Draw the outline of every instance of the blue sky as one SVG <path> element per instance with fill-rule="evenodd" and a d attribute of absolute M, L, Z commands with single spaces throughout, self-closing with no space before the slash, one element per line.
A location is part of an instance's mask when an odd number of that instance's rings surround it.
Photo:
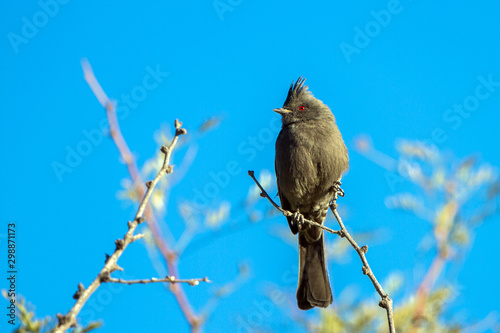
<path fill-rule="evenodd" d="M 240 1 L 190 2 L 112 2 L 42 1 L 2 2 L 0 13 L 1 130 L 2 222 L 16 221 L 19 259 L 18 291 L 35 305 L 39 317 L 69 310 L 78 281 L 88 285 L 103 265 L 104 254 L 113 251 L 113 241 L 123 235 L 135 209 L 116 199 L 123 179 L 129 176 L 112 141 L 106 138 L 82 147 L 102 124 L 105 115 L 83 78 L 80 60 L 87 57 L 105 91 L 122 106 L 121 130 L 141 166 L 157 149 L 153 134 L 178 117 L 192 134 L 209 117 L 221 116 L 220 127 L 192 140 L 198 149 L 196 157 L 182 181 L 172 189 L 166 222 L 176 237 L 182 229 L 177 204 L 192 199 L 211 182 L 210 172 L 220 173 L 234 160 L 239 169 L 210 205 L 232 202 L 231 218 L 247 226 L 198 246 L 188 247 L 180 264 L 181 277 L 208 276 L 215 284 L 185 288 L 194 308 L 200 309 L 214 289 L 234 279 L 240 262 L 248 262 L 252 278 L 220 304 L 205 326 L 207 332 L 243 330 L 238 318 L 248 319 L 267 298 L 264 291 L 270 284 L 284 284 L 283 275 L 295 270 L 297 258 L 293 248 L 271 233 L 278 226 L 287 226 L 283 217 L 249 224 L 240 205 L 252 183 L 245 170 L 273 170 L 277 115 L 271 110 L 282 105 L 290 82 L 303 74 L 313 93 L 331 107 L 350 151 L 351 169 L 342 182 L 348 195 L 338 203 L 346 209 L 345 223 L 355 232 L 383 230 L 383 236 L 370 247 L 369 261 L 382 281 L 393 271 L 402 271 L 408 288 L 415 287 L 427 262 L 414 252 L 429 226 L 411 214 L 386 209 L 384 199 L 392 194 L 383 169 L 354 150 L 354 139 L 361 134 L 369 135 L 377 149 L 396 158 L 395 142 L 399 138 L 434 141 L 438 147 L 462 157 L 474 154 L 494 166 L 500 166 L 498 150 L 500 113 L 500 64 L 498 4 L 491 2 L 438 3 L 420 0 L 335 2 Z M 105 321 L 101 332 L 159 330 L 182 333 L 189 330 L 172 296 L 160 285 L 121 287 L 105 286 L 101 296 L 86 314 Z M 445 282 L 459 286 L 460 293 L 449 307 L 449 313 L 460 313 L 473 323 L 498 308 L 499 290 L 494 282 L 498 273 L 494 248 L 500 229 L 497 216 L 476 230 L 474 246 Z M 330 273 L 337 295 L 348 286 L 355 286 L 363 297 L 374 292 L 366 277 L 362 276 L 359 262 L 352 254 L 345 265 L 331 264 Z M 134 243 L 119 261 L 129 275 L 139 278 L 156 276 L 143 245 Z M 288 331 L 287 316 L 277 309 L 262 323 L 265 330 Z M 69 152 L 87 148 L 89 152 L 69 166 L 72 172 L 55 173 L 54 163 L 68 164 Z M 282 287 L 293 295 L 296 281 L 287 281 Z M 186 149 L 179 151 L 172 162 L 179 164 Z M 453 104 L 466 104 L 460 113 Z"/>

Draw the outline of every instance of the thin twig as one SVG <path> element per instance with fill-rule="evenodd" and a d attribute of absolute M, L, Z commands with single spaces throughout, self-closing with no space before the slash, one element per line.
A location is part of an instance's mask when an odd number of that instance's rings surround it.
<path fill-rule="evenodd" d="M 139 197 L 144 197 L 146 190 L 144 183 L 133 155 L 128 146 L 121 132 L 116 113 L 116 103 L 107 96 L 97 80 L 90 65 L 86 59 L 83 59 L 82 64 L 85 79 L 102 106 L 106 111 L 111 136 L 120 153 L 121 157 L 125 162 L 131 178 Z M 169 274 L 173 276 L 179 276 L 177 264 L 177 254 L 170 247 L 163 236 L 155 215 L 150 205 L 146 205 L 145 212 L 146 221 L 156 244 L 166 263 Z M 198 317 L 194 312 L 192 307 L 181 285 L 172 285 L 169 289 L 174 295 L 186 319 L 190 325 L 193 332 L 196 332 L 201 323 Z"/>
<path fill-rule="evenodd" d="M 390 333 L 396 333 L 393 312 L 393 302 L 389 295 L 385 292 L 375 276 L 369 265 L 365 255 L 368 250 L 368 246 L 359 247 L 353 238 L 349 233 L 345 227 L 339 214 L 338 214 L 336 201 L 337 199 L 337 193 L 335 193 L 334 198 L 331 203 L 330 208 L 338 223 L 341 229 L 342 237 L 345 237 L 356 251 L 360 258 L 363 265 L 362 271 L 364 275 L 367 275 L 370 279 L 375 289 L 380 296 L 382 301 L 379 302 L 379 306 L 385 309 L 387 313 L 388 323 Z"/>
<path fill-rule="evenodd" d="M 162 145 L 161 150 L 164 154 L 164 159 L 162 167 L 156 176 L 152 181 L 147 182 L 147 190 L 140 204 L 133 221 L 128 223 L 128 230 L 122 239 L 118 239 L 115 243 L 116 247 L 114 252 L 111 256 L 107 256 L 104 267 L 99 273 L 91 284 L 86 289 L 79 283 L 78 290 L 74 296 L 77 301 L 66 315 L 58 314 L 57 317 L 59 322 L 53 333 L 61 333 L 76 325 L 76 317 L 89 298 L 103 282 L 109 282 L 111 278 L 110 274 L 117 270 L 121 270 L 117 263 L 118 259 L 129 244 L 141 237 L 134 237 L 134 233 L 137 226 L 144 221 L 143 215 L 150 197 L 154 188 L 162 176 L 167 173 L 171 173 L 173 169 L 169 162 L 172 150 L 177 142 L 179 136 L 186 133 L 185 129 L 181 128 L 182 123 L 176 120 L 175 125 L 176 130 L 174 138 L 168 147 Z"/>
<path fill-rule="evenodd" d="M 177 279 L 172 276 L 168 276 L 161 279 L 157 278 L 145 279 L 130 280 L 126 280 L 119 278 L 109 278 L 108 282 L 115 283 L 120 283 L 129 285 L 134 284 L 162 283 L 169 283 L 173 284 L 178 283 L 186 283 L 192 286 L 195 286 L 199 284 L 199 282 L 205 282 L 209 283 L 213 282 L 206 277 L 202 278 L 186 279 Z"/>
<path fill-rule="evenodd" d="M 295 215 L 291 212 L 282 208 L 274 202 L 255 177 L 254 175 L 254 171 L 249 170 L 248 173 L 249 175 L 254 181 L 261 191 L 261 197 L 263 197 L 267 198 L 274 207 L 281 212 L 284 216 L 289 217 Z M 303 219 L 304 222 L 322 229 L 330 233 L 334 234 L 341 235 L 341 231 L 331 229 L 314 221 Z"/>
<path fill-rule="evenodd" d="M 390 333 L 396 333 L 395 328 L 393 314 L 393 301 L 385 292 L 373 273 L 369 265 L 365 255 L 368 250 L 368 246 L 359 247 L 353 238 L 346 229 L 336 209 L 337 206 L 336 201 L 338 196 L 338 192 L 335 192 L 334 198 L 330 206 L 333 214 L 337 220 L 341 229 L 339 231 L 328 228 L 316 222 L 304 219 L 305 222 L 330 232 L 346 238 L 359 255 L 363 265 L 363 273 L 369 277 L 381 298 L 379 306 L 386 309 Z M 256 179 L 253 171 L 248 171 L 249 176 L 250 176 L 261 190 L 261 196 L 267 198 L 276 209 L 286 216 L 292 216 L 295 214 L 283 209 L 274 202 Z"/>

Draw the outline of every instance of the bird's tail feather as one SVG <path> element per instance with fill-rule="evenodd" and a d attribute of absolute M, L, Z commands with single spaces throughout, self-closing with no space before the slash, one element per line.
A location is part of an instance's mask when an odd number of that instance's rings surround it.
<path fill-rule="evenodd" d="M 324 237 L 322 231 L 320 238 L 314 242 L 307 239 L 305 234 L 299 232 L 299 276 L 297 293 L 296 295 L 299 309 L 307 310 L 316 306 L 326 308 L 332 303 L 332 295 L 326 265 Z"/>

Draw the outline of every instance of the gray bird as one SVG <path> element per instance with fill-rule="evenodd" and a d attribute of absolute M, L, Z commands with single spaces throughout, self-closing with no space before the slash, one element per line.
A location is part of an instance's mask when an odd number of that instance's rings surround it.
<path fill-rule="evenodd" d="M 295 213 L 293 217 L 287 217 L 289 226 L 293 234 L 298 234 L 299 244 L 299 271 L 298 286 L 296 295 L 299 309 L 306 310 L 316 307 L 328 307 L 332 302 L 332 295 L 326 266 L 324 236 L 322 229 L 301 222 L 304 218 L 323 224 L 331 201 L 342 176 L 349 168 L 348 152 L 330 108 L 321 101 L 313 96 L 304 83 L 305 79 L 301 77 L 291 85 L 283 107 L 273 110 L 282 116 L 282 128 L 276 141 L 275 169 L 279 196 L 282 208 Z"/>

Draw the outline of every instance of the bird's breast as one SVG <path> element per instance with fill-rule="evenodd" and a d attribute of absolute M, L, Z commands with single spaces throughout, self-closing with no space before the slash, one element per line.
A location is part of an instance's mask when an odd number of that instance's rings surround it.
<path fill-rule="evenodd" d="M 278 185 L 281 191 L 292 204 L 311 207 L 330 200 L 332 195 L 331 188 L 335 181 L 339 180 L 346 168 L 345 164 L 339 156 L 347 154 L 345 145 L 334 123 L 332 127 L 327 124 L 323 126 L 308 126 L 304 124 L 285 126 L 280 133 L 276 142 L 276 170 L 278 174 Z"/>

